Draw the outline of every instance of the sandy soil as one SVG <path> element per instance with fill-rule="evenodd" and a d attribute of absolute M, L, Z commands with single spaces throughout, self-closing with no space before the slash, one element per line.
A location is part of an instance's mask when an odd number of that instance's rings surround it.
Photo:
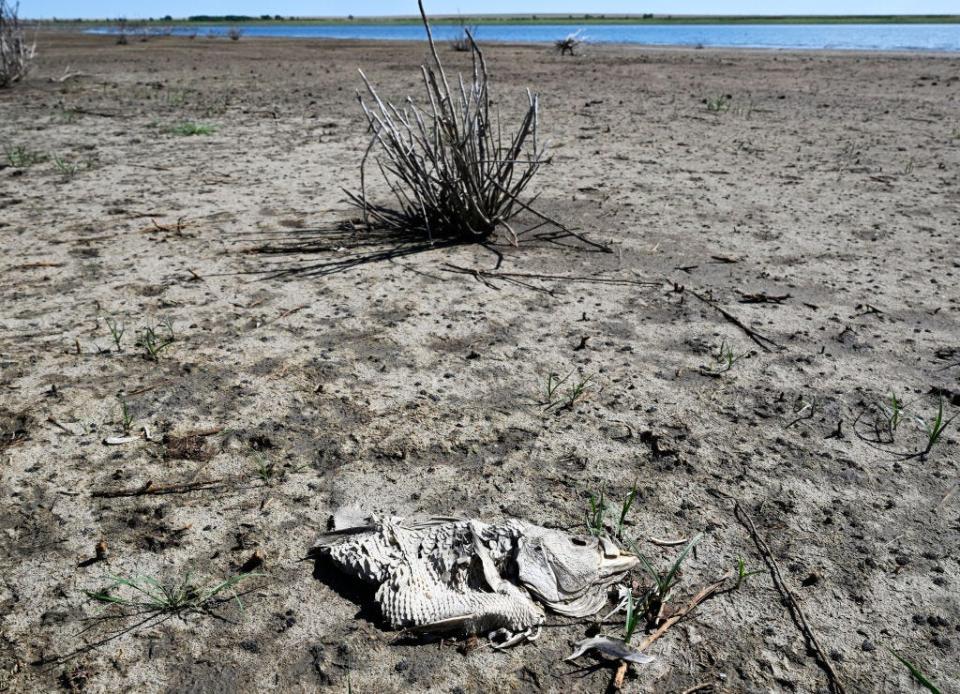
<path fill-rule="evenodd" d="M 920 691 L 887 648 L 903 653 L 946 692 L 960 687 L 960 501 L 955 423 L 925 457 L 898 455 L 927 447 L 917 416 L 932 421 L 942 396 L 945 418 L 960 413 L 960 175 L 960 62 L 956 57 L 603 48 L 566 60 L 541 47 L 490 47 L 488 56 L 505 115 L 513 113 L 530 85 L 542 93 L 542 130 L 553 143 L 554 161 L 534 182 L 541 209 L 616 249 L 605 254 L 540 228 L 511 245 L 441 247 L 334 231 L 354 214 L 339 187 L 354 187 L 366 138 L 354 96 L 358 66 L 394 98 L 416 90 L 423 46 L 274 40 L 159 39 L 118 47 L 110 38 L 44 34 L 31 80 L 0 95 L 0 140 L 10 152 L 0 170 L 0 551 L 3 559 L 0 688 L 10 691 L 318 691 L 603 691 L 611 668 L 580 669 L 561 660 L 590 626 L 554 617 L 541 641 L 505 652 L 399 641 L 323 571 L 303 559 L 333 508 L 354 500 L 381 511 L 523 518 L 546 525 L 582 530 L 591 492 L 620 500 L 635 482 L 640 492 L 626 531 L 657 566 L 667 567 L 678 551 L 647 540 L 706 535 L 684 566 L 677 601 L 738 563 L 761 571 L 737 590 L 713 599 L 650 648 L 657 661 L 628 675 L 627 691 L 827 691 L 828 684 L 729 495 L 754 521 L 847 691 Z M 230 602 L 211 614 L 124 617 L 87 597 L 116 575 L 213 581 L 233 576 L 258 549 L 264 576 L 241 583 L 243 609 Z M 545 407 L 544 387 L 551 371 L 587 385 L 570 407 Z M 588 278 L 479 281 L 450 268 Z M 137 341 L 149 327 L 164 335 L 171 324 L 176 340 L 151 361 Z M 906 405 L 891 439 L 879 407 L 895 391 Z M 199 490 L 170 494 L 139 493 L 151 487 L 211 482 Z M 136 441 L 113 447 L 101 442 L 124 431 L 121 401 Z M 174 133 L 185 122 L 212 126 L 212 133 L 189 136 Z M 722 345 L 740 358 L 725 372 L 715 356 Z M 773 341 L 756 344 L 733 320 Z M 108 322 L 125 327 L 117 350 Z M 704 101 L 728 95 L 720 111 Z"/>

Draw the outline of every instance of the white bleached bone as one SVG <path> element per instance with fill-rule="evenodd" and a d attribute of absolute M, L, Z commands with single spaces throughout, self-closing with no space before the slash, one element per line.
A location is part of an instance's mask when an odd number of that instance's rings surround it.
<path fill-rule="evenodd" d="M 597 636 L 577 642 L 573 653 L 564 660 L 568 661 L 576 659 L 591 650 L 595 650 L 607 657 L 642 665 L 652 662 L 655 658 L 640 651 L 621 640 L 603 636 Z"/>

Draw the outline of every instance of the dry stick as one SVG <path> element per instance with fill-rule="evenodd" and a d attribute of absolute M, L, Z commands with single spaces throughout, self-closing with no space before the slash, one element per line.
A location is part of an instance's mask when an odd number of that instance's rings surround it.
<path fill-rule="evenodd" d="M 542 213 L 525 203 L 495 180 L 491 179 L 490 182 L 498 188 L 518 205 L 543 220 L 555 226 L 567 234 L 577 239 L 606 253 L 614 253 L 613 249 L 608 245 L 593 241 L 578 233 L 570 229 L 558 221 Z"/>
<path fill-rule="evenodd" d="M 212 480 L 180 484 L 154 486 L 151 480 L 147 482 L 139 488 L 133 489 L 109 490 L 95 490 L 91 492 L 91 497 L 102 498 L 110 498 L 129 497 L 147 495 L 158 495 L 188 493 L 192 491 L 205 490 L 225 482 L 223 478 Z"/>
<path fill-rule="evenodd" d="M 784 350 L 783 346 L 764 336 L 757 331 L 749 327 L 728 311 L 712 300 L 691 289 L 685 290 L 696 298 L 710 306 L 716 310 L 725 318 L 743 331 L 753 341 L 762 349 L 767 352 L 774 351 L 771 346 L 777 350 Z"/>
<path fill-rule="evenodd" d="M 656 631 L 646 637 L 636 649 L 641 652 L 645 650 L 668 631 L 674 625 L 689 614 L 704 601 L 716 593 L 734 575 L 734 571 L 728 571 L 718 580 L 701 589 L 686 605 L 661 624 Z M 622 661 L 614 677 L 613 686 L 617 689 L 621 689 L 629 663 Z"/>
<path fill-rule="evenodd" d="M 740 523 L 746 528 L 769 568 L 776 587 L 788 604 L 789 609 L 793 618 L 811 649 L 816 655 L 817 662 L 827 675 L 831 691 L 835 694 L 845 694 L 845 689 L 838 674 L 831 664 L 827 655 L 823 650 L 810 626 L 802 609 L 797 599 L 784 580 L 778 564 L 770 549 L 758 532 L 753 522 L 736 499 L 733 499 L 735 516 Z"/>
<path fill-rule="evenodd" d="M 310 307 L 310 304 L 305 304 L 284 311 L 279 315 L 275 318 L 264 322 L 260 327 L 266 326 L 283 319 L 293 314 Z"/>
<path fill-rule="evenodd" d="M 471 275 L 478 278 L 482 277 L 487 278 L 509 280 L 517 278 L 558 281 L 563 282 L 577 282 L 597 284 L 607 284 L 621 286 L 661 286 L 663 282 L 649 282 L 629 279 L 583 276 L 570 276 L 533 273 L 518 273 L 496 272 L 467 268 L 446 262 L 441 269 L 448 272 Z"/>

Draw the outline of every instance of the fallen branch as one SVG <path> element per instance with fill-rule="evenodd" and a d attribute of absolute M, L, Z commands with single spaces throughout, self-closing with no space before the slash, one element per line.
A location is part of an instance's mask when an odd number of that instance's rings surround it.
<path fill-rule="evenodd" d="M 713 300 L 691 289 L 685 290 L 691 295 L 715 309 L 727 320 L 739 328 L 754 342 L 762 349 L 767 352 L 774 351 L 778 351 L 786 349 L 774 341 L 746 325 L 734 315 L 725 309 Z"/>
<path fill-rule="evenodd" d="M 845 689 L 838 674 L 833 667 L 827 655 L 820 645 L 796 597 L 784 580 L 778 564 L 769 547 L 760 535 L 748 514 L 743 510 L 738 501 L 720 491 L 721 495 L 733 500 L 735 517 L 746 528 L 769 569 L 775 585 L 787 604 L 792 617 L 805 639 L 808 647 L 815 655 L 818 663 L 828 677 L 830 691 L 836 694 L 845 694 Z"/>
<path fill-rule="evenodd" d="M 64 83 L 71 79 L 91 76 L 87 73 L 79 72 L 70 72 L 70 68 L 68 65 L 62 76 L 58 78 L 50 77 L 48 82 L 55 83 Z"/>
<path fill-rule="evenodd" d="M 220 479 L 169 485 L 154 485 L 152 481 L 148 481 L 139 488 L 115 490 L 95 490 L 91 492 L 91 496 L 97 498 L 108 498 L 131 497 L 147 495 L 159 495 L 187 493 L 194 491 L 211 489 L 222 484 L 226 480 Z"/>
<path fill-rule="evenodd" d="M 532 273 L 495 272 L 463 267 L 447 263 L 441 269 L 446 272 L 470 275 L 492 288 L 497 288 L 489 280 L 499 280 L 517 283 L 519 279 L 577 283 L 602 284 L 620 286 L 636 286 L 655 287 L 662 286 L 662 282 L 646 281 L 612 277 L 554 275 L 550 274 Z M 524 285 L 539 291 L 547 291 L 541 288 Z"/>

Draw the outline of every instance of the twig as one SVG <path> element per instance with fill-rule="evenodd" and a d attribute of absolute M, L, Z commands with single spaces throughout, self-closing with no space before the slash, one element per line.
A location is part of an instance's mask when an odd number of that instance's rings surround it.
<path fill-rule="evenodd" d="M 205 490 L 222 484 L 225 480 L 221 479 L 170 485 L 154 485 L 152 481 L 147 482 L 139 488 L 115 490 L 95 490 L 91 492 L 91 497 L 102 498 L 114 498 L 150 495 L 180 494 L 200 490 Z"/>
<path fill-rule="evenodd" d="M 486 282 L 490 279 L 498 279 L 506 281 L 512 281 L 518 279 L 530 279 L 548 281 L 614 285 L 619 286 L 639 286 L 652 287 L 661 286 L 663 282 L 658 282 L 594 276 L 572 276 L 535 273 L 523 273 L 495 272 L 463 267 L 446 262 L 442 267 L 442 271 L 471 275 L 480 281 Z"/>
<path fill-rule="evenodd" d="M 515 195 L 497 181 L 491 179 L 491 183 L 500 190 L 522 208 L 530 212 L 544 221 L 551 224 L 571 236 L 606 253 L 614 253 L 613 249 L 608 245 L 593 241 L 580 234 L 575 232 L 558 221 L 540 212 L 521 200 Z"/>
<path fill-rule="evenodd" d="M 74 107 L 69 110 L 75 113 L 85 115 L 89 115 L 110 118 L 120 117 L 122 114 L 98 111 L 87 109 L 80 107 Z M 132 166 L 137 166 L 133 164 L 129 164 Z"/>
<path fill-rule="evenodd" d="M 279 315 L 275 318 L 264 322 L 260 327 L 268 325 L 281 320 L 291 315 L 307 308 L 309 308 L 310 304 L 305 304 L 284 311 Z"/>
<path fill-rule="evenodd" d="M 734 575 L 734 571 L 728 571 L 720 579 L 706 586 L 690 599 L 686 605 L 667 619 L 651 634 L 646 637 L 637 648 L 641 653 L 666 633 L 669 629 L 688 615 L 707 599 L 718 592 L 729 579 Z M 612 682 L 612 688 L 618 690 L 622 688 L 625 676 L 629 666 L 628 662 L 622 661 L 618 667 Z"/>
<path fill-rule="evenodd" d="M 775 585 L 788 605 L 792 617 L 807 642 L 808 647 L 815 653 L 817 662 L 827 675 L 831 692 L 835 694 L 845 694 L 845 689 L 838 674 L 833 667 L 827 655 L 820 645 L 796 597 L 786 583 L 770 548 L 759 534 L 752 520 L 743 509 L 738 501 L 719 491 L 722 496 L 732 499 L 734 503 L 734 512 L 737 519 L 748 531 L 768 566 Z"/>
<path fill-rule="evenodd" d="M 734 576 L 734 571 L 728 571 L 719 579 L 703 588 L 682 608 L 673 614 L 660 625 L 656 631 L 646 637 L 637 648 L 642 652 L 662 636 L 674 625 L 694 610 L 697 606 L 720 590 L 727 581 Z"/>
<path fill-rule="evenodd" d="M 62 76 L 58 78 L 49 77 L 49 82 L 54 83 L 63 83 L 71 79 L 90 76 L 89 73 L 77 72 L 70 72 L 70 68 L 68 65 Z"/>
<path fill-rule="evenodd" d="M 704 303 L 710 306 L 716 310 L 726 319 L 742 330 L 746 335 L 762 349 L 767 352 L 783 350 L 785 348 L 771 339 L 764 336 L 757 331 L 747 326 L 739 319 L 716 302 L 709 298 L 692 289 L 687 289 L 686 291 Z"/>

